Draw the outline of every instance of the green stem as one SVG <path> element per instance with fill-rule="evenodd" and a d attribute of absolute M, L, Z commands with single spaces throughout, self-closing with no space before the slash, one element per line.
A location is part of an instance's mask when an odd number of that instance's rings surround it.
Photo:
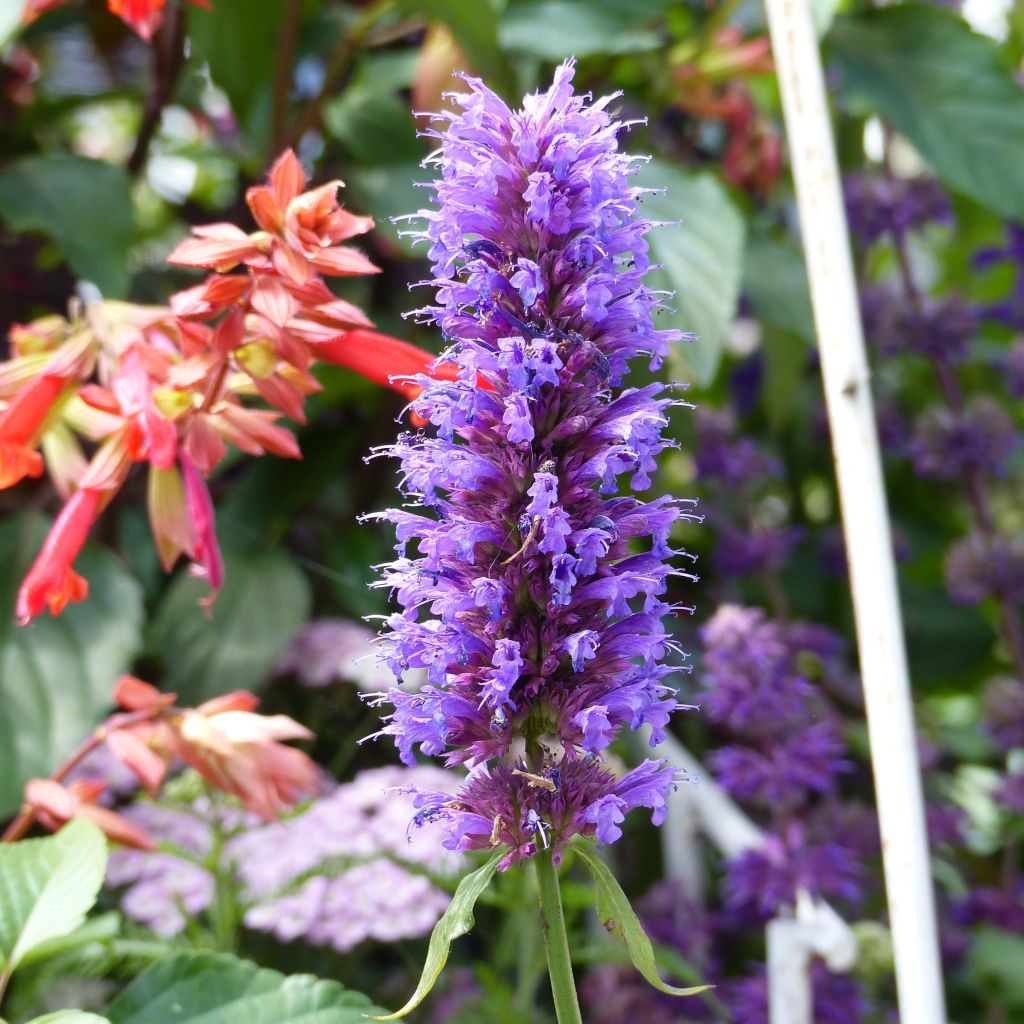
<path fill-rule="evenodd" d="M 570 957 L 568 941 L 557 873 L 550 849 L 537 852 L 535 859 L 543 930 L 553 997 L 558 1024 L 583 1024 L 577 996 Z"/>

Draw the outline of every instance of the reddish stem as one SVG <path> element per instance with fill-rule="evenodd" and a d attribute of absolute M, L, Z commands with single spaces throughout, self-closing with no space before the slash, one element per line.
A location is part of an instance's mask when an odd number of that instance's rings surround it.
<path fill-rule="evenodd" d="M 103 743 L 111 732 L 155 718 L 166 710 L 162 706 L 140 711 L 115 714 L 90 734 L 86 739 L 51 775 L 50 779 L 55 782 L 62 782 L 75 767 L 93 750 Z M 0 838 L 0 843 L 10 843 L 22 838 L 31 827 L 35 820 L 35 811 L 24 804 L 19 813 L 11 822 Z"/>

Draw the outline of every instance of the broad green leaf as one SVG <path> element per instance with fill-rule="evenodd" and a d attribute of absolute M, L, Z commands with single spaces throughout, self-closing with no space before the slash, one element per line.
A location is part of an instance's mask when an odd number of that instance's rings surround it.
<path fill-rule="evenodd" d="M 94 283 L 106 297 L 125 298 L 129 282 L 127 255 L 134 233 L 129 181 L 122 168 L 99 161 L 75 156 L 56 154 L 28 157 L 10 164 L 0 175 L 0 218 L 11 230 L 40 232 L 55 243 L 64 255 L 71 270 L 77 277 Z"/>
<path fill-rule="evenodd" d="M 424 151 L 416 136 L 416 129 L 408 103 L 391 93 L 383 92 L 371 82 L 358 87 L 351 87 L 324 108 L 324 124 L 333 137 L 343 144 L 360 167 L 392 166 L 396 164 L 417 164 Z"/>
<path fill-rule="evenodd" d="M 29 952 L 43 943 L 71 932 L 80 925 L 95 902 L 103 881 L 107 859 L 106 841 L 99 829 L 85 821 L 75 819 L 54 836 L 0 845 L 0 976 L 8 977 Z"/>
<path fill-rule="evenodd" d="M 210 10 L 188 7 L 189 26 L 188 31 L 193 61 L 197 67 L 208 62 L 211 79 L 227 93 L 236 116 L 251 129 L 254 113 L 269 110 L 270 85 L 274 69 L 273 56 L 277 50 L 287 0 L 247 0 L 243 3 L 210 4 Z"/>
<path fill-rule="evenodd" d="M 671 359 L 682 363 L 692 380 L 704 387 L 712 381 L 719 364 L 725 339 L 735 314 L 739 294 L 743 260 L 745 223 L 721 184 L 711 174 L 690 175 L 678 167 L 653 159 L 632 179 L 637 186 L 666 190 L 663 194 L 644 196 L 641 213 L 650 220 L 667 222 L 648 234 L 652 261 L 662 267 L 646 275 L 647 288 L 676 293 L 667 302 L 676 312 L 660 314 L 655 324 L 660 327 L 675 327 L 697 334 L 697 342 L 676 346 Z"/>
<path fill-rule="evenodd" d="M 74 1009 L 63 1009 L 32 1020 L 27 1024 L 110 1024 L 107 1018 L 91 1013 Z"/>
<path fill-rule="evenodd" d="M 1024 976 L 1019 969 L 1024 960 L 1024 937 L 994 928 L 982 927 L 974 934 L 967 955 L 968 975 L 979 991 L 984 991 L 994 1004 L 1001 1003 L 1008 1008 L 1024 1009 Z M 1008 1019 L 1018 1019 L 1013 1015 Z"/>
<path fill-rule="evenodd" d="M 708 985 L 680 988 L 664 983 L 658 974 L 653 947 L 629 901 L 619 884 L 606 865 L 581 843 L 574 843 L 574 849 L 588 867 L 595 884 L 598 916 L 602 925 L 608 933 L 625 944 L 632 963 L 646 980 L 659 991 L 678 996 L 689 996 L 708 991 L 712 986 Z"/>
<path fill-rule="evenodd" d="M 794 243 L 779 240 L 759 231 L 750 231 L 744 255 L 743 278 L 743 291 L 759 320 L 773 324 L 801 337 L 811 344 L 815 344 L 815 333 L 807 274 L 802 255 Z"/>
<path fill-rule="evenodd" d="M 289 555 L 279 548 L 260 552 L 225 551 L 226 581 L 209 612 L 198 604 L 208 591 L 206 582 L 184 575 L 174 581 L 158 607 L 150 631 L 148 648 L 162 661 L 164 687 L 180 694 L 185 702 L 197 702 L 233 689 L 256 689 L 308 615 L 311 600 L 308 582 Z"/>
<path fill-rule="evenodd" d="M 464 877 L 460 882 L 449 906 L 435 926 L 430 936 L 427 955 L 419 983 L 407 1003 L 399 1010 L 391 1014 L 378 1016 L 373 1019 L 380 1021 L 395 1020 L 405 1016 L 419 1005 L 432 989 L 447 962 L 452 942 L 470 931 L 474 923 L 474 906 L 491 881 L 504 854 L 498 852 L 486 864 Z"/>
<path fill-rule="evenodd" d="M 908 139 L 945 185 L 964 192 L 1007 218 L 1024 221 L 1024 90 L 1004 64 L 996 43 L 974 33 L 956 13 L 926 4 L 900 4 L 837 20 L 829 35 L 832 56 L 842 84 L 841 96 L 861 113 L 877 113 Z"/>
<path fill-rule="evenodd" d="M 628 4 L 618 0 L 537 0 L 511 4 L 501 19 L 499 38 L 505 49 L 537 59 L 555 61 L 570 57 L 583 57 L 602 54 L 621 54 L 656 50 L 664 46 L 663 36 L 649 25 L 668 7 L 666 0 L 632 0 Z"/>
<path fill-rule="evenodd" d="M 141 645 L 143 612 L 141 588 L 116 557 L 97 546 L 87 546 L 75 567 L 90 583 L 90 594 L 83 603 L 71 605 L 56 619 L 45 613 L 25 628 L 15 625 L 14 612 L 17 588 L 45 538 L 46 524 L 38 517 L 20 516 L 0 524 L 0 766 L 0 816 L 7 816 L 19 806 L 24 782 L 34 776 L 48 776 L 103 717 L 110 704 L 109 695 L 119 675 L 128 670 Z"/>
<path fill-rule="evenodd" d="M 364 994 L 346 989 L 337 982 L 306 975 L 287 976 L 229 955 L 206 952 L 189 952 L 169 956 L 145 970 L 107 1007 L 106 1014 L 112 1024 L 287 1024 L 363 1024 L 368 1015 L 379 1011 Z"/>

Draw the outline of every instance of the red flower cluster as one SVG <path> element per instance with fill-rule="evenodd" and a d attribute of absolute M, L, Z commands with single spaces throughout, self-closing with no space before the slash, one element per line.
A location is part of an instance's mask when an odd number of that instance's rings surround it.
<path fill-rule="evenodd" d="M 144 40 L 149 42 L 161 23 L 166 0 L 106 0 L 109 11 L 118 16 Z M 23 23 L 29 23 L 48 10 L 64 5 L 68 0 L 29 0 L 22 15 Z M 209 9 L 209 0 L 190 0 L 194 5 Z"/>
<path fill-rule="evenodd" d="M 103 781 L 79 780 L 64 786 L 63 779 L 83 755 L 102 743 L 139 778 L 140 784 L 154 797 L 173 763 L 183 763 L 197 770 L 213 787 L 237 797 L 245 808 L 269 820 L 319 788 L 321 774 L 315 763 L 301 751 L 284 745 L 281 740 L 313 738 L 308 729 L 284 715 L 263 716 L 253 713 L 260 701 L 251 693 L 240 691 L 215 698 L 195 708 L 175 707 L 175 694 L 164 694 L 142 680 L 127 675 L 118 682 L 112 696 L 122 710 L 112 716 L 51 779 L 31 779 L 26 786 L 23 810 L 3 838 L 8 841 L 20 837 L 35 820 L 55 831 L 76 816 L 93 821 L 112 841 L 144 849 L 153 849 L 152 841 L 142 829 L 97 802 L 105 789 Z"/>
<path fill-rule="evenodd" d="M 764 197 L 774 190 L 782 169 L 783 154 L 780 138 L 760 114 L 746 79 L 774 72 L 768 36 L 744 39 L 741 30 L 733 25 L 719 29 L 703 46 L 687 41 L 672 52 L 678 62 L 672 76 L 680 89 L 679 106 L 694 117 L 722 121 L 729 141 L 721 158 L 724 178 L 736 188 Z"/>
<path fill-rule="evenodd" d="M 173 296 L 168 307 L 146 307 L 111 301 L 95 302 L 70 319 L 50 317 L 11 330 L 12 359 L 0 366 L 0 490 L 42 473 L 44 466 L 67 503 L 18 593 L 17 616 L 24 623 L 47 608 L 54 614 L 87 595 L 88 584 L 72 567 L 94 521 L 121 487 L 133 463 L 149 463 L 149 521 L 165 570 L 184 554 L 215 595 L 224 577 L 206 479 L 232 444 L 250 454 L 301 458 L 295 437 L 277 422 L 281 414 L 302 423 L 305 397 L 320 387 L 310 371 L 318 359 L 346 366 L 413 399 L 423 389 L 411 378 L 428 372 L 446 376 L 452 367 L 433 368 L 433 356 L 403 341 L 376 333 L 363 311 L 330 292 L 322 277 L 372 274 L 378 270 L 361 252 L 342 243 L 368 231 L 374 222 L 337 206 L 338 181 L 303 193 L 307 177 L 290 149 L 274 164 L 267 186 L 252 187 L 246 197 L 260 230 L 247 234 L 229 223 L 199 227 L 168 258 L 176 264 L 215 270 L 204 283 Z M 242 399 L 256 396 L 271 408 L 257 408 Z M 82 441 L 93 451 L 87 460 Z"/>

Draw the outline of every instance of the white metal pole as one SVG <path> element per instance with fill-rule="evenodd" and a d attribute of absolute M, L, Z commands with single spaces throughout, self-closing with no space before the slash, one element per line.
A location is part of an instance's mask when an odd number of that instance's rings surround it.
<path fill-rule="evenodd" d="M 901 1024 L 945 1024 L 945 1016 L 934 905 L 908 673 L 889 524 L 865 350 L 822 67 L 808 0 L 765 0 L 782 100 L 810 286 L 843 520 L 880 823 L 888 905 L 894 945 Z"/>

